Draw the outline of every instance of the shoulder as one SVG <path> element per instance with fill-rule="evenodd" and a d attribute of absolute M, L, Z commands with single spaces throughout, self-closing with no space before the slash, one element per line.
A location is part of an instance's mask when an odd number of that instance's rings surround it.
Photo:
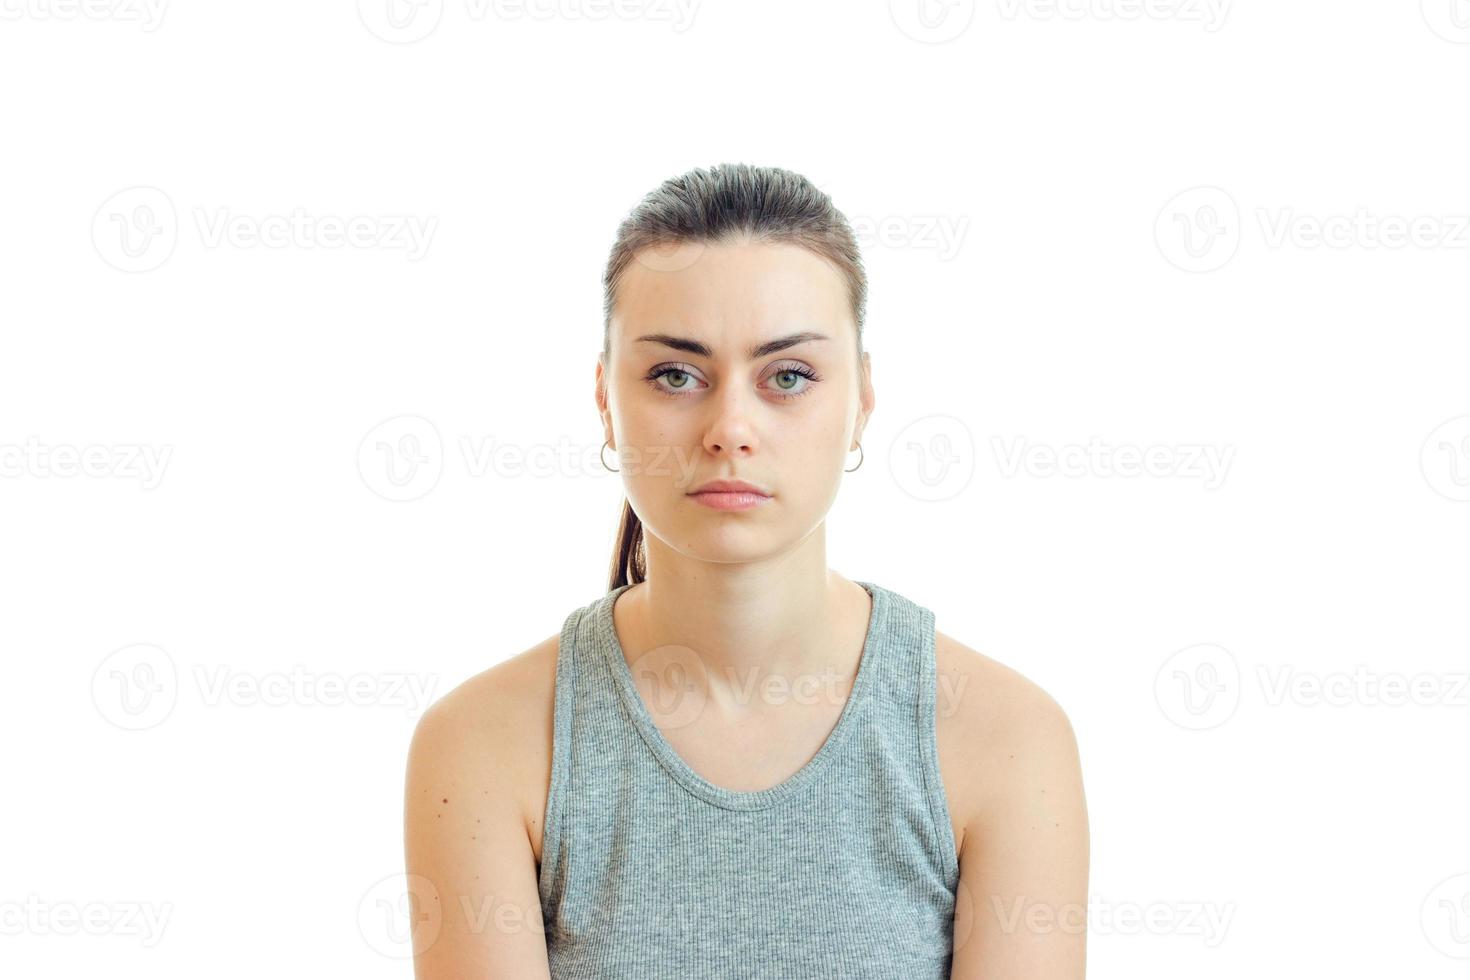
<path fill-rule="evenodd" d="M 552 638 L 464 681 L 429 707 L 416 726 L 408 757 L 404 807 L 405 867 L 410 900 L 427 927 L 411 929 L 416 976 L 442 978 L 476 975 L 546 976 L 546 946 L 539 899 L 540 830 L 545 789 L 557 639 Z M 484 917 L 494 911 L 495 928 L 485 928 Z"/>
<path fill-rule="evenodd" d="M 432 795 L 447 787 L 457 787 L 466 801 L 494 798 L 498 807 L 513 806 L 524 822 L 535 854 L 540 855 L 540 828 L 550 776 L 553 714 L 559 635 L 552 635 L 534 646 L 463 681 L 432 704 L 416 725 L 409 752 L 409 806 L 415 791 Z"/>
<path fill-rule="evenodd" d="M 1017 671 L 943 633 L 935 631 L 936 684 L 936 730 L 942 772 L 959 846 L 965 835 L 985 828 L 1036 793 L 1047 794 L 1049 784 L 1059 806 L 1080 796 L 1080 777 L 1076 736 L 1065 710 L 1047 691 Z"/>

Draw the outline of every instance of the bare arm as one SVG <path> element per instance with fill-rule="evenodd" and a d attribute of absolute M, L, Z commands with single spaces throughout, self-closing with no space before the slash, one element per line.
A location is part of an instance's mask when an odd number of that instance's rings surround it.
<path fill-rule="evenodd" d="M 960 878 L 955 919 L 955 949 L 951 977 L 964 980 L 1084 980 L 1089 849 L 1088 822 L 1076 739 L 1066 714 L 1043 690 L 1003 667 L 1004 680 L 991 686 L 994 694 L 970 706 L 964 726 L 975 783 L 985 790 L 970 797 L 977 802 L 966 814 L 960 854 Z"/>
<path fill-rule="evenodd" d="M 413 941 L 416 980 L 462 980 L 473 977 L 550 978 L 537 881 L 537 867 L 517 786 L 523 786 L 527 769 L 526 732 L 503 673 L 492 671 L 464 684 L 430 708 L 417 726 L 409 753 L 405 802 L 406 865 L 415 914 Z"/>

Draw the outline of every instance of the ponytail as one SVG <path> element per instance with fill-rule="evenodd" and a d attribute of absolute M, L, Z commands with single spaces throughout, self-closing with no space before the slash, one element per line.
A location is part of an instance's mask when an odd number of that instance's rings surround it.
<path fill-rule="evenodd" d="M 610 591 L 623 585 L 644 582 L 646 573 L 646 555 L 644 547 L 642 522 L 625 499 L 618 534 L 618 540 L 613 556 L 608 587 Z"/>

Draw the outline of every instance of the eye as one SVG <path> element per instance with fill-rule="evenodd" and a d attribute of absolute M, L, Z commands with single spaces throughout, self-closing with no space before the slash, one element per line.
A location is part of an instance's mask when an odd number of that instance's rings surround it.
<path fill-rule="evenodd" d="M 657 391 L 676 396 L 686 391 L 695 390 L 699 384 L 697 377 L 686 365 L 676 364 L 660 364 L 651 369 L 645 379 Z"/>
<path fill-rule="evenodd" d="M 707 387 L 689 366 L 676 363 L 667 363 L 654 366 L 644 378 L 655 391 L 677 397 L 702 387 Z M 781 399 L 792 399 L 809 393 L 814 384 L 822 380 L 809 366 L 796 362 L 777 365 L 777 370 L 767 377 L 772 383 L 770 389 Z"/>
<path fill-rule="evenodd" d="M 781 365 L 770 377 L 775 386 L 772 390 L 780 397 L 789 399 L 799 397 L 810 392 L 814 385 L 821 380 L 811 368 L 803 364 L 793 362 Z"/>

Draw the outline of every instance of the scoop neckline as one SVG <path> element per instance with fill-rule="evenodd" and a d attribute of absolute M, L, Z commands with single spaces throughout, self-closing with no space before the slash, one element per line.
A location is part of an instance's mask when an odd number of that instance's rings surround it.
<path fill-rule="evenodd" d="M 597 616 L 602 650 L 607 658 L 623 701 L 640 735 L 669 774 L 694 795 L 714 805 L 730 810 L 755 810 L 773 806 L 794 795 L 816 778 L 838 753 L 853 728 L 872 678 L 877 671 L 877 647 L 887 620 L 888 598 L 885 590 L 871 582 L 852 580 L 871 595 L 871 608 L 860 660 L 848 696 L 833 728 L 813 757 L 797 771 L 773 786 L 753 791 L 733 790 L 714 784 L 692 769 L 674 749 L 653 720 L 636 686 L 614 625 L 613 609 L 618 597 L 635 583 L 621 585 L 608 593 L 598 607 Z"/>

